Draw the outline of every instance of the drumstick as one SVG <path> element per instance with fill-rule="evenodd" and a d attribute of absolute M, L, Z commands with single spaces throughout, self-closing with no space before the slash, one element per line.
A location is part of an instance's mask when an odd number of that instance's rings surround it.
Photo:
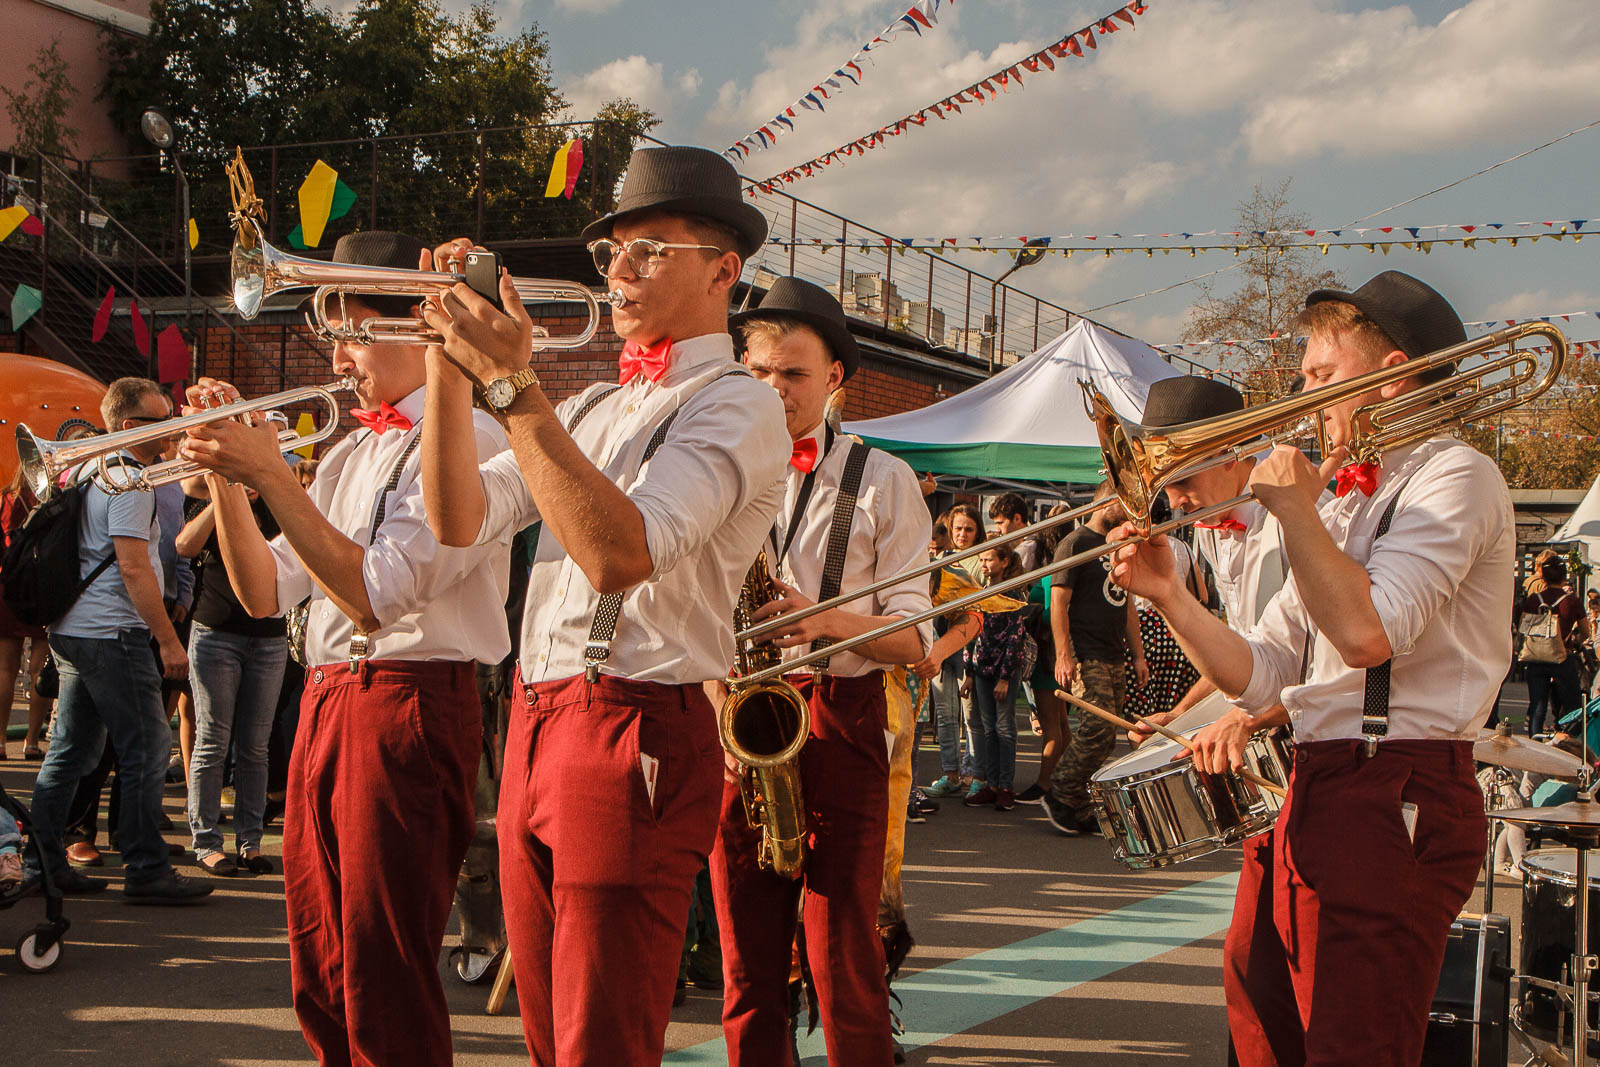
<path fill-rule="evenodd" d="M 1056 695 L 1085 711 L 1128 730 L 1137 728 L 1134 722 L 1110 712 L 1058 688 Z M 1191 741 L 1183 735 L 1140 715 L 1140 724 L 1183 746 L 1187 750 L 1192 752 L 1194 747 Z M 1286 792 L 1282 787 L 1248 769 L 1242 769 L 1237 772 L 1240 776 L 1281 799 L 1286 799 Z"/>

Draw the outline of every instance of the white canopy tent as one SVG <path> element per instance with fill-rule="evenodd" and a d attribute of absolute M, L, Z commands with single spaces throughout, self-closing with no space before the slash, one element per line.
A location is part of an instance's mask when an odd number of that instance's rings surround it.
<path fill-rule="evenodd" d="M 1081 318 L 1066 332 L 1011 367 L 961 393 L 923 408 L 880 418 L 846 423 L 843 429 L 903 459 L 919 472 L 1004 480 L 1081 483 L 1098 481 L 1102 464 L 1096 431 L 1085 411 L 1079 380 L 1087 380 L 1107 396 L 1120 414 L 1136 420 L 1141 416 L 1151 382 L 1179 374 L 1152 347 Z"/>
<path fill-rule="evenodd" d="M 1566 523 L 1550 538 L 1550 542 L 1580 541 L 1587 546 L 1589 560 L 1600 559 L 1600 478 L 1597 478 Z"/>

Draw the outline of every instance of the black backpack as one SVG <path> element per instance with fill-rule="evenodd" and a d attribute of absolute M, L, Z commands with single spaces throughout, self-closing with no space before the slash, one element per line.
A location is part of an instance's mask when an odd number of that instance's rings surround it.
<path fill-rule="evenodd" d="M 99 562 L 87 577 L 79 578 L 81 563 L 79 536 L 80 522 L 89 482 L 56 491 L 34 508 L 12 539 L 0 562 L 4 601 L 19 621 L 27 625 L 51 626 L 66 614 L 89 586 L 115 561 L 114 553 Z"/>

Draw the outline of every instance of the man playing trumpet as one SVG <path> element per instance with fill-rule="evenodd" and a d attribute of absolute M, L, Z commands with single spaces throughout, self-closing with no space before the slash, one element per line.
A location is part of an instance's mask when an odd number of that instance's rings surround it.
<path fill-rule="evenodd" d="M 1515 535 L 1508 490 L 1492 460 L 1443 433 L 1386 451 L 1376 463 L 1344 465 L 1358 408 L 1401 396 L 1454 368 L 1444 364 L 1422 375 L 1395 380 L 1322 410 L 1331 455 L 1320 471 L 1298 450 L 1280 446 L 1251 474 L 1250 489 L 1283 526 L 1292 575 L 1247 637 L 1233 632 L 1187 593 L 1161 537 L 1117 550 L 1113 574 L 1118 582 L 1155 603 L 1200 671 L 1247 712 L 1259 713 L 1282 701 L 1295 727 L 1295 767 L 1255 911 L 1256 943 L 1240 997 L 1229 996 L 1230 1023 L 1241 1064 L 1416 1064 L 1450 925 L 1467 899 L 1482 861 L 1484 817 L 1470 750 L 1511 659 L 1504 598 L 1513 578 Z M 1310 294 L 1298 331 L 1309 335 L 1302 367 L 1308 391 L 1406 362 L 1465 340 L 1463 325 L 1443 297 L 1419 280 L 1391 270 L 1351 293 L 1322 290 Z M 1340 493 L 1318 513 L 1317 498 L 1337 467 Z M 1242 766 L 1242 731 L 1225 743 L 1229 767 Z"/>

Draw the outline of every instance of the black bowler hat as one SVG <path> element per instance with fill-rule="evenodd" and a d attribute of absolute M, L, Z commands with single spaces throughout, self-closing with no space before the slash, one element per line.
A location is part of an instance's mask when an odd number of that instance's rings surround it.
<path fill-rule="evenodd" d="M 788 320 L 798 322 L 818 332 L 834 357 L 844 365 L 844 379 L 848 380 L 858 370 L 860 359 L 858 343 L 848 329 L 841 303 L 823 288 L 795 277 L 783 277 L 775 280 L 757 308 L 730 316 L 730 329 L 754 320 Z"/>
<path fill-rule="evenodd" d="M 1245 406 L 1243 396 L 1234 388 L 1219 381 L 1191 375 L 1159 379 L 1150 385 L 1141 425 L 1148 427 L 1167 427 L 1228 414 L 1240 410 Z"/>
<path fill-rule="evenodd" d="M 339 238 L 334 248 L 331 262 L 412 270 L 418 269 L 419 256 L 426 246 L 417 237 L 393 231 L 369 230 L 347 234 Z M 384 316 L 407 316 L 420 299 L 412 297 L 358 294 L 351 297 Z"/>
<path fill-rule="evenodd" d="M 1434 289 L 1418 279 L 1402 272 L 1390 270 L 1381 273 L 1353 292 L 1322 289 L 1311 292 L 1306 299 L 1306 307 L 1325 301 L 1339 301 L 1351 304 L 1382 329 L 1392 342 L 1410 359 L 1418 359 L 1430 353 L 1464 342 L 1467 336 L 1462 322 L 1447 300 Z M 1434 373 L 1431 377 L 1441 377 L 1453 371 L 1452 367 Z"/>
<path fill-rule="evenodd" d="M 726 159 L 707 149 L 685 146 L 637 149 L 632 153 L 615 211 L 586 226 L 581 235 L 585 243 L 611 235 L 615 223 L 623 216 L 647 210 L 699 216 L 727 225 L 739 235 L 739 254 L 747 260 L 763 243 L 769 230 L 764 214 L 744 199 L 738 174 Z"/>

